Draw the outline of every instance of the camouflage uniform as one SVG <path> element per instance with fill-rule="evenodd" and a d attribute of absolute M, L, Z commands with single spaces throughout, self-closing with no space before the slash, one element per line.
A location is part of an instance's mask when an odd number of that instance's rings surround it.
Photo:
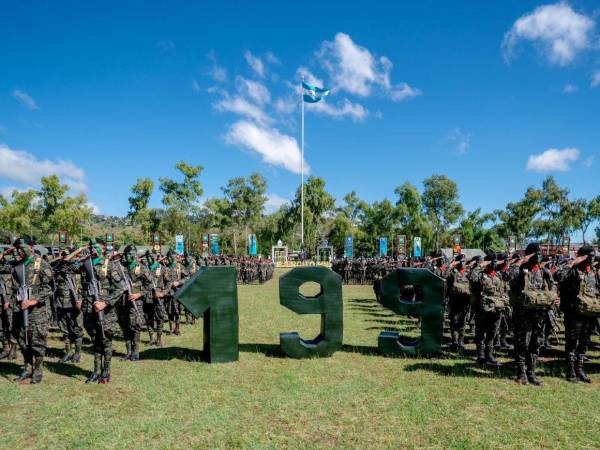
<path fill-rule="evenodd" d="M 566 269 L 559 275 L 561 299 L 561 309 L 564 314 L 565 334 L 565 352 L 567 367 L 567 380 L 572 381 L 592 382 L 583 370 L 583 364 L 592 333 L 596 325 L 597 317 L 581 314 L 579 298 L 583 294 L 593 297 L 600 297 L 600 281 L 597 273 L 588 265 L 578 265 L 580 266 Z"/>
<path fill-rule="evenodd" d="M 19 279 L 24 268 L 26 284 L 30 290 L 30 298 L 37 300 L 37 304 L 28 308 L 28 326 L 26 331 L 24 325 L 24 312 L 19 301 L 15 302 L 13 312 L 13 333 L 23 354 L 25 363 L 23 371 L 16 381 L 23 382 L 30 377 L 32 384 L 39 383 L 42 379 L 43 361 L 46 353 L 50 314 L 50 303 L 52 296 L 52 289 L 51 285 L 53 278 L 52 270 L 49 264 L 40 257 L 28 257 L 24 263 L 16 265 L 13 269 L 13 277 L 14 295 L 17 296 L 17 290 L 20 285 Z"/>
<path fill-rule="evenodd" d="M 3 345 L 0 355 L 0 359 L 7 359 L 12 360 L 16 359 L 16 350 L 17 342 L 12 333 L 14 301 L 12 279 L 12 267 L 8 262 L 0 261 L 0 292 L 2 296 L 0 310 L 1 331 L 2 333 L 1 337 Z"/>
<path fill-rule="evenodd" d="M 463 267 L 451 269 L 447 277 L 448 309 L 448 315 L 450 324 L 451 340 L 453 348 L 460 350 L 464 350 L 464 338 L 467 318 L 469 313 L 470 303 L 470 285 L 467 270 Z"/>
<path fill-rule="evenodd" d="M 510 295 L 513 306 L 513 316 L 515 343 L 514 349 L 517 372 L 517 381 L 522 384 L 529 382 L 535 385 L 541 385 L 535 374 L 543 333 L 543 327 L 545 316 L 545 310 L 525 307 L 524 292 L 526 286 L 533 291 L 545 291 L 550 292 L 554 291 L 554 284 L 550 272 L 536 264 L 529 264 L 522 266 L 515 266 L 511 268 L 510 279 Z"/>
<path fill-rule="evenodd" d="M 191 257 L 186 255 L 184 261 L 184 262 L 181 266 L 181 273 L 180 282 L 182 285 L 190 279 L 196 270 L 195 264 Z M 186 324 L 190 324 L 195 325 L 196 320 L 192 313 L 182 305 L 181 306 L 185 312 Z"/>
<path fill-rule="evenodd" d="M 83 316 L 76 304 L 79 300 L 77 290 L 75 276 L 79 268 L 73 263 L 64 261 L 57 265 L 54 272 L 55 288 L 55 295 L 56 311 L 59 328 L 62 334 L 65 347 L 63 354 L 59 362 L 63 363 L 70 360 L 75 363 L 79 362 L 80 358 L 83 334 Z M 74 345 L 74 353 L 69 355 L 70 345 Z"/>
<path fill-rule="evenodd" d="M 155 345 L 162 346 L 162 336 L 164 323 L 166 314 L 162 298 L 156 297 L 162 292 L 162 266 L 152 260 L 152 262 L 149 266 L 145 267 L 147 270 L 142 278 L 142 284 L 146 293 L 144 296 L 144 313 L 149 334 L 149 345 Z M 156 332 L 156 341 L 152 336 Z"/>
<path fill-rule="evenodd" d="M 164 299 L 168 315 L 170 329 L 173 322 L 175 326 L 174 331 L 174 335 L 180 335 L 180 304 L 176 301 L 174 297 L 176 290 L 173 286 L 173 283 L 179 281 L 180 270 L 177 263 L 174 259 L 171 259 L 169 263 L 163 267 L 162 274 L 162 283 L 164 287 L 166 295 Z"/>

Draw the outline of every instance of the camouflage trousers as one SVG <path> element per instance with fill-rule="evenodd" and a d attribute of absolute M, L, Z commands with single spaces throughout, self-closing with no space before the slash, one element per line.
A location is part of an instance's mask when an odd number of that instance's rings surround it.
<path fill-rule="evenodd" d="M 580 361 L 586 352 L 594 329 L 596 324 L 596 318 L 584 316 L 576 313 L 565 313 L 564 317 L 565 331 L 565 352 L 567 360 L 574 361 Z"/>
<path fill-rule="evenodd" d="M 162 334 L 164 324 L 166 317 L 166 313 L 163 301 L 160 302 L 156 301 L 152 303 L 144 303 L 144 314 L 148 331 L 152 331 L 158 334 Z"/>
<path fill-rule="evenodd" d="M 173 296 L 167 296 L 164 300 L 164 304 L 166 305 L 168 320 L 175 323 L 175 324 L 179 324 L 180 320 L 181 310 L 182 307 L 179 302 L 177 302 Z"/>
<path fill-rule="evenodd" d="M 74 343 L 83 338 L 83 315 L 81 311 L 76 308 L 72 307 L 70 308 L 58 308 L 57 311 L 58 325 L 63 337 L 63 341 Z"/>
<path fill-rule="evenodd" d="M 27 332 L 23 326 L 23 313 L 20 311 L 14 314 L 13 330 L 13 334 L 22 352 L 26 362 L 31 362 L 34 357 L 44 357 L 47 349 L 47 341 L 49 325 L 47 320 L 38 320 L 29 322 Z"/>
<path fill-rule="evenodd" d="M 98 321 L 98 317 L 97 313 L 90 314 L 89 321 L 89 325 L 94 329 L 93 346 L 94 354 L 102 354 L 109 362 L 112 355 L 112 343 L 117 322 L 117 315 L 113 308 L 108 307 L 104 311 L 104 315 L 102 324 Z"/>
<path fill-rule="evenodd" d="M 5 310 L 0 310 L 1 332 L 1 340 L 5 346 L 11 343 L 16 343 L 16 339 L 14 337 L 12 332 L 13 320 L 13 312 L 10 306 Z"/>
<path fill-rule="evenodd" d="M 143 311 L 143 302 L 139 300 L 132 302 L 128 300 L 124 301 L 120 301 L 117 305 L 116 311 L 117 319 L 125 340 L 136 343 L 140 343 L 140 334 L 144 324 Z"/>
<path fill-rule="evenodd" d="M 515 341 L 514 349 L 515 355 L 515 361 L 518 367 L 522 367 L 526 365 L 528 369 L 534 368 L 538 358 L 543 336 L 543 327 L 545 318 L 544 311 L 532 310 L 521 308 L 515 308 L 513 312 L 514 335 Z"/>
<path fill-rule="evenodd" d="M 468 297 L 451 295 L 448 300 L 448 316 L 452 341 L 455 344 L 462 343 L 463 341 L 466 324 L 470 306 Z"/>
<path fill-rule="evenodd" d="M 493 348 L 495 339 L 499 329 L 501 317 L 500 311 L 487 312 L 477 308 L 475 315 L 475 339 L 477 348 L 490 350 Z"/>

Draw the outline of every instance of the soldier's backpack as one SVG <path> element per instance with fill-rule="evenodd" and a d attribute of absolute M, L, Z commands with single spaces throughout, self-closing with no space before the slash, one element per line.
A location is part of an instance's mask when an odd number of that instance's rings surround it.
<path fill-rule="evenodd" d="M 595 290 L 593 286 L 589 286 L 585 279 L 585 278 L 580 277 L 580 287 L 579 294 L 577 297 L 577 306 L 580 312 L 585 315 L 590 316 L 600 316 L 600 297 L 599 293 Z"/>
<path fill-rule="evenodd" d="M 531 288 L 530 275 L 528 271 L 524 270 L 525 274 L 524 275 L 525 284 L 522 293 L 522 303 L 525 308 L 529 309 L 548 310 L 554 306 L 557 295 L 556 293 L 548 289 L 545 282 L 543 291 Z"/>
<path fill-rule="evenodd" d="M 486 293 L 484 288 L 481 292 L 481 296 L 480 305 L 481 309 L 485 312 L 493 312 L 502 311 L 507 308 L 509 304 L 509 300 L 507 295 L 503 292 L 495 292 L 492 294 Z M 484 274 L 484 280 L 488 277 Z"/>
<path fill-rule="evenodd" d="M 450 294 L 453 295 L 470 295 L 470 285 L 469 281 L 466 276 L 458 276 L 458 274 L 455 274 Z"/>

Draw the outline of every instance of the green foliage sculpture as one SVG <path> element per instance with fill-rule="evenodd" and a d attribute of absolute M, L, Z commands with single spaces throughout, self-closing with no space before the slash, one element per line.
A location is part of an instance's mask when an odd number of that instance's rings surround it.
<path fill-rule="evenodd" d="M 438 353 L 441 348 L 443 329 L 443 301 L 444 281 L 426 269 L 414 269 L 402 268 L 394 271 L 381 280 L 381 302 L 383 306 L 392 310 L 397 314 L 419 316 L 421 324 L 421 336 L 415 341 L 408 343 L 401 340 L 398 333 L 389 331 L 380 333 L 378 340 L 378 347 L 383 354 L 392 356 L 411 355 L 428 355 Z M 401 298 L 401 287 L 411 285 L 423 290 L 424 298 L 419 300 L 405 299 Z"/>
<path fill-rule="evenodd" d="M 281 350 L 287 355 L 294 358 L 328 357 L 341 348 L 343 339 L 343 309 L 341 277 L 331 270 L 323 267 L 303 267 L 294 269 L 281 277 L 279 283 L 280 304 L 299 314 L 321 314 L 321 330 L 319 335 L 311 340 L 303 340 L 297 332 L 280 333 L 280 340 Z M 320 286 L 320 293 L 313 297 L 306 297 L 300 293 L 300 286 L 308 282 L 317 282 Z"/>
<path fill-rule="evenodd" d="M 201 267 L 176 295 L 176 299 L 192 312 L 196 318 L 203 316 L 204 330 L 204 359 L 210 363 L 221 362 L 230 362 L 239 360 L 239 326 L 236 276 L 237 276 L 235 267 Z"/>

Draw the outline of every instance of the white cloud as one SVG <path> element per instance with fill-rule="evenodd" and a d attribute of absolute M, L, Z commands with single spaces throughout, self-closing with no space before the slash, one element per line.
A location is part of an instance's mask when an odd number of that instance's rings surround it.
<path fill-rule="evenodd" d="M 225 97 L 214 105 L 215 109 L 224 112 L 231 112 L 245 117 L 254 120 L 259 123 L 265 124 L 272 123 L 273 119 L 266 114 L 261 108 L 249 102 L 240 96 L 230 97 L 227 93 Z"/>
<path fill-rule="evenodd" d="M 271 98 L 269 90 L 262 83 L 244 78 L 245 77 L 237 76 L 236 79 L 236 87 L 238 91 L 241 95 L 254 101 L 257 103 L 262 104 L 269 103 Z"/>
<path fill-rule="evenodd" d="M 264 209 L 266 214 L 271 214 L 279 210 L 281 206 L 289 202 L 290 200 L 282 197 L 277 194 L 273 193 L 269 193 L 267 196 L 267 200 L 265 204 Z"/>
<path fill-rule="evenodd" d="M 314 111 L 337 119 L 341 119 L 345 117 L 349 117 L 354 121 L 364 121 L 369 114 L 368 110 L 358 103 L 354 103 L 345 98 L 333 106 L 331 102 L 323 101 L 323 100 L 317 103 L 306 105 L 306 111 Z"/>
<path fill-rule="evenodd" d="M 522 41 L 528 41 L 534 44 L 540 54 L 547 58 L 550 63 L 565 66 L 573 62 L 578 54 L 592 46 L 593 36 L 595 23 L 591 18 L 576 12 L 565 2 L 560 2 L 555 4 L 540 6 L 531 12 L 520 17 L 505 35 L 502 45 L 505 59 L 510 60 L 518 43 Z"/>
<path fill-rule="evenodd" d="M 447 140 L 452 143 L 454 147 L 454 151 L 460 156 L 464 155 L 470 148 L 471 135 L 465 133 L 458 127 L 453 129 L 451 133 L 447 136 Z"/>
<path fill-rule="evenodd" d="M 299 104 L 299 100 L 294 101 L 294 98 L 280 98 L 282 97 L 276 99 L 273 106 L 278 113 L 287 115 L 293 113 L 296 109 Z"/>
<path fill-rule="evenodd" d="M 265 60 L 271 64 L 277 65 L 281 64 L 281 62 L 277 56 L 273 53 L 269 51 L 265 55 Z"/>
<path fill-rule="evenodd" d="M 407 83 L 392 84 L 390 77 L 393 66 L 392 62 L 385 56 L 376 57 L 366 48 L 358 45 L 353 42 L 349 35 L 339 32 L 335 36 L 333 41 L 324 41 L 316 54 L 317 58 L 333 82 L 332 88 L 342 90 L 363 97 L 369 97 L 376 90 L 388 96 L 394 101 L 398 101 L 420 95 L 421 91 L 411 87 Z"/>
<path fill-rule="evenodd" d="M 527 169 L 540 172 L 559 171 L 568 171 L 570 168 L 570 163 L 579 159 L 580 153 L 578 149 L 574 148 L 556 149 L 552 148 L 546 150 L 542 153 L 534 155 L 530 155 L 527 164 Z"/>
<path fill-rule="evenodd" d="M 39 186 L 41 178 L 50 175 L 58 175 L 64 183 L 68 184 L 74 192 L 86 192 L 87 188 L 84 171 L 69 161 L 65 161 L 61 160 L 53 161 L 47 159 L 43 160 L 38 159 L 32 154 L 28 152 L 19 150 L 13 150 L 4 144 L 0 144 L 0 178 L 32 186 Z"/>
<path fill-rule="evenodd" d="M 562 89 L 562 93 L 567 94 L 573 93 L 577 92 L 578 89 L 577 86 L 576 86 L 572 84 L 566 84 Z"/>
<path fill-rule="evenodd" d="M 247 121 L 242 120 L 231 125 L 225 137 L 227 143 L 234 145 L 239 145 L 259 154 L 263 161 L 274 166 L 282 167 L 293 173 L 301 173 L 301 151 L 296 140 L 289 135 L 283 134 L 276 129 L 255 124 Z M 309 173 L 310 169 L 305 161 L 304 165 L 306 173 Z"/>
<path fill-rule="evenodd" d="M 245 59 L 254 72 L 262 78 L 264 78 L 265 73 L 265 69 L 264 64 L 260 58 L 255 56 L 248 50 L 244 54 Z"/>
<path fill-rule="evenodd" d="M 195 80 L 193 80 L 192 85 L 192 89 L 195 93 L 199 93 L 201 89 L 200 84 Z"/>
<path fill-rule="evenodd" d="M 598 70 L 592 74 L 591 86 L 594 87 L 600 86 L 600 70 Z"/>
<path fill-rule="evenodd" d="M 101 214 L 100 209 L 95 203 L 91 202 L 87 202 L 86 205 L 87 206 L 92 209 L 92 214 L 97 215 Z"/>
<path fill-rule="evenodd" d="M 584 167 L 589 168 L 591 168 L 593 164 L 594 158 L 593 154 L 592 156 L 587 157 L 583 162 Z"/>
<path fill-rule="evenodd" d="M 223 83 L 227 81 L 228 77 L 226 69 L 218 65 L 217 62 L 214 50 L 211 50 L 208 55 L 208 59 L 209 59 L 211 63 L 211 67 L 209 68 L 208 73 L 213 79 L 215 81 L 219 83 Z"/>
<path fill-rule="evenodd" d="M 30 95 L 25 92 L 18 89 L 15 89 L 12 94 L 13 94 L 14 99 L 15 98 L 23 105 L 27 108 L 31 110 L 38 110 L 39 108 L 35 101 Z"/>

